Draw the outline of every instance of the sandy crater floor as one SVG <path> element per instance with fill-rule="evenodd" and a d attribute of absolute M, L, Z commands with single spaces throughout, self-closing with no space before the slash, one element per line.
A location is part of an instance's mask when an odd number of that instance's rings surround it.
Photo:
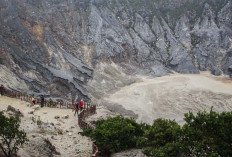
<path fill-rule="evenodd" d="M 138 117 L 137 121 L 142 122 L 152 123 L 154 119 L 159 118 L 175 119 L 178 123 L 183 124 L 184 122 L 183 118 L 185 113 L 191 111 L 195 113 L 204 110 L 209 111 L 212 105 L 214 110 L 221 112 L 224 111 L 232 111 L 232 80 L 225 76 L 219 76 L 221 77 L 214 76 L 206 72 L 199 74 L 174 74 L 167 76 L 149 79 L 147 78 L 142 78 L 142 81 L 128 86 L 124 87 L 107 98 L 105 100 L 112 103 L 116 103 L 122 105 L 125 109 L 133 111 Z"/>

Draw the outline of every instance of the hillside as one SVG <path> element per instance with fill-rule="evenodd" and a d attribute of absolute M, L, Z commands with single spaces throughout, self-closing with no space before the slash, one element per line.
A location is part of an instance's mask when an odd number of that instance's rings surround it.
<path fill-rule="evenodd" d="M 23 91 L 49 94 L 53 97 L 60 97 L 70 100 L 80 96 L 86 99 L 99 100 L 110 92 L 136 81 L 136 75 L 151 76 L 159 76 L 166 75 L 173 70 L 180 73 L 196 73 L 207 70 L 216 75 L 224 73 L 230 75 L 230 67 L 232 63 L 231 53 L 232 27 L 231 21 L 232 17 L 232 6 L 231 1 L 225 0 L 161 0 L 81 0 L 71 0 L 67 1 L 57 0 L 38 1 L 34 0 L 0 0 L 0 67 L 1 75 L 0 82 L 10 88 Z"/>

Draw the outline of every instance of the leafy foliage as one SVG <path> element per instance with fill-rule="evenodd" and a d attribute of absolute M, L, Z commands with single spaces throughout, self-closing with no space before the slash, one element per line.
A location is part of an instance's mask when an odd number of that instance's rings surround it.
<path fill-rule="evenodd" d="M 96 129 L 92 132 L 91 137 L 95 140 L 97 145 L 101 151 L 102 154 L 108 156 L 112 153 L 117 152 L 131 148 L 135 147 L 136 145 L 137 138 L 142 135 L 143 135 L 143 132 L 141 127 L 134 119 L 124 118 L 120 116 L 117 116 L 113 118 L 109 118 L 105 121 L 106 120 L 101 120 L 97 121 L 96 125 Z"/>
<path fill-rule="evenodd" d="M 51 98 L 50 97 L 48 104 L 49 107 L 55 107 L 55 104 Z"/>
<path fill-rule="evenodd" d="M 206 111 L 198 112 L 196 116 L 191 112 L 185 114 L 185 119 L 186 123 L 182 127 L 174 121 L 170 120 L 160 119 L 155 120 L 151 126 L 146 124 L 139 124 L 134 121 L 136 120 L 125 118 L 119 116 L 105 120 L 100 120 L 96 122 L 96 130 L 88 129 L 83 132 L 83 135 L 87 135 L 97 142 L 96 143 L 103 155 L 109 156 L 112 153 L 135 147 L 144 149 L 142 152 L 148 156 L 162 157 L 171 156 L 212 156 L 210 157 L 219 156 L 232 156 L 232 112 L 217 113 L 212 110 L 208 114 Z"/>
<path fill-rule="evenodd" d="M 41 128 L 42 122 L 40 118 L 40 116 L 37 117 L 39 118 L 33 117 L 31 117 L 33 123 L 36 123 L 39 128 Z"/>
<path fill-rule="evenodd" d="M 187 153 L 188 154 L 193 154 L 199 156 L 231 156 L 232 154 L 232 119 L 232 112 L 229 112 L 217 113 L 211 110 L 210 113 L 204 112 L 200 112 L 195 116 L 191 113 L 186 114 L 185 117 L 186 124 L 183 127 L 183 135 L 184 140 L 183 144 L 190 147 Z"/>
<path fill-rule="evenodd" d="M 36 122 L 38 127 L 41 128 L 42 122 L 40 119 L 40 116 L 39 116 Z"/>
<path fill-rule="evenodd" d="M 232 112 L 228 112 L 218 113 L 211 110 L 208 114 L 206 111 L 202 112 L 198 112 L 196 116 L 191 112 L 185 115 L 186 124 L 181 128 L 176 122 L 168 120 L 160 120 L 162 119 L 155 120 L 150 130 L 144 135 L 147 139 L 148 147 L 144 149 L 144 153 L 149 156 L 163 157 L 164 156 L 219 156 L 231 156 L 232 154 L 231 146 L 232 142 Z"/>
<path fill-rule="evenodd" d="M 19 130 L 19 118 L 17 117 L 11 117 L 9 118 L 0 113 L 0 147 L 5 156 L 10 157 L 15 156 L 18 150 L 18 148 L 19 146 L 24 144 L 27 141 L 26 134 L 24 131 Z"/>
<path fill-rule="evenodd" d="M 153 124 L 150 128 L 150 129 L 145 132 L 144 136 L 147 140 L 146 142 L 148 147 L 144 151 L 145 154 L 149 156 L 179 156 L 180 152 L 180 146 L 179 148 L 180 143 L 179 143 L 181 135 L 181 127 L 174 121 L 167 120 L 161 119 L 156 119 Z"/>

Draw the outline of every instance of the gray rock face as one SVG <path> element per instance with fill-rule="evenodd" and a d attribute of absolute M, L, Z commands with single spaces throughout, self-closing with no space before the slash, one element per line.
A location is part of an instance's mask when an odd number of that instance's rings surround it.
<path fill-rule="evenodd" d="M 230 52 L 227 52 L 226 56 L 224 58 L 222 64 L 223 62 L 223 69 L 224 73 L 225 73 L 231 76 L 232 74 L 232 50 L 228 51 Z"/>
<path fill-rule="evenodd" d="M 7 110 L 7 111 L 11 111 L 12 112 L 17 116 L 22 116 L 23 118 L 23 114 L 22 114 L 20 110 L 19 112 L 19 110 L 15 108 L 10 105 L 8 105 Z"/>
<path fill-rule="evenodd" d="M 146 22 L 145 19 L 142 18 L 139 14 L 135 14 L 136 18 L 135 16 L 136 19 L 135 20 L 134 29 L 145 43 L 151 44 L 153 44 L 151 43 L 156 41 L 156 37 L 153 33 L 149 26 Z"/>
<path fill-rule="evenodd" d="M 89 80 L 94 81 L 100 80 L 104 83 L 93 83 L 99 85 L 110 84 L 110 88 L 124 83 L 116 81 L 106 81 L 110 79 L 97 68 L 101 63 L 108 64 L 113 62 L 123 69 L 122 78 L 124 78 L 123 73 L 132 75 L 138 73 L 160 76 L 167 74 L 172 70 L 182 73 L 199 73 L 200 70 L 210 70 L 214 75 L 219 75 L 223 72 L 230 75 L 229 68 L 232 64 L 230 52 L 232 47 L 231 43 L 232 39 L 232 2 L 228 0 L 208 0 L 214 3 L 208 3 L 204 0 L 200 3 L 196 0 L 174 1 L 166 0 L 159 2 L 154 0 L 148 1 L 143 0 L 127 1 L 122 2 L 117 0 L 90 0 L 82 2 L 75 0 L 64 1 L 60 0 L 35 1 L 33 0 L 0 0 L 0 65 L 1 75 L 0 82 L 14 89 L 25 91 L 30 91 L 42 93 L 47 93 L 55 97 L 61 97 L 65 99 L 79 98 L 82 97 L 88 99 L 90 91 L 96 91 L 95 87 L 89 87 Z M 10 77 L 16 78 L 15 84 L 7 83 Z M 181 15 L 178 10 L 182 10 Z"/>
<path fill-rule="evenodd" d="M 39 135 L 35 134 L 33 138 L 30 138 L 30 139 L 27 144 L 27 145 L 24 149 L 25 152 L 24 155 L 29 156 L 36 156 L 34 157 L 43 156 L 55 156 L 60 155 L 60 154 L 52 144 L 49 140 L 44 138 Z"/>

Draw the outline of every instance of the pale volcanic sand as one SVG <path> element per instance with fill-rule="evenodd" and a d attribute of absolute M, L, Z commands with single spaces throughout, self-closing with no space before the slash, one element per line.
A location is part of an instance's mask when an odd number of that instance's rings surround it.
<path fill-rule="evenodd" d="M 232 111 L 232 81 L 227 77 L 223 76 L 217 77 L 210 74 L 206 72 L 199 74 L 176 74 L 155 78 L 150 79 L 146 78 L 142 78 L 142 82 L 135 83 L 129 86 L 124 87 L 107 98 L 105 99 L 112 103 L 116 103 L 122 105 L 125 109 L 133 111 L 134 113 L 138 115 L 137 122 L 143 122 L 152 123 L 154 119 L 161 118 L 170 119 L 174 119 L 180 124 L 184 124 L 184 114 L 190 111 L 195 113 L 202 110 L 210 111 L 211 106 L 213 106 L 213 109 L 220 112 L 225 111 Z"/>
<path fill-rule="evenodd" d="M 31 107 L 27 106 L 29 103 L 16 99 L 3 96 L 0 96 L 0 110 L 6 110 L 8 105 L 10 105 L 18 109 L 22 112 L 24 116 L 21 121 L 21 126 L 25 131 L 29 140 L 34 138 L 32 136 L 40 136 L 44 138 L 48 138 L 51 142 L 56 148 L 58 152 L 60 152 L 62 157 L 87 157 L 91 156 L 92 148 L 92 143 L 89 138 L 82 136 L 78 133 L 82 131 L 78 125 L 78 119 L 76 115 L 74 118 L 74 112 L 70 109 L 65 109 L 51 108 L 45 107 L 35 111 L 33 116 L 27 112 L 32 111 Z M 37 117 L 40 116 L 41 121 L 45 123 L 53 124 L 56 129 L 51 129 L 51 127 L 44 128 L 46 131 L 41 130 L 37 125 L 37 124 L 32 122 L 32 117 Z M 33 154 L 28 154 L 27 149 L 32 149 L 26 145 L 24 145 L 24 148 L 19 150 L 19 155 L 24 157 L 28 157 Z M 56 119 L 53 117 L 58 116 L 61 117 L 65 115 L 69 115 L 68 119 Z M 42 155 L 36 150 L 34 155 L 32 156 L 39 157 Z M 57 134 L 57 129 L 63 130 L 63 134 Z"/>

